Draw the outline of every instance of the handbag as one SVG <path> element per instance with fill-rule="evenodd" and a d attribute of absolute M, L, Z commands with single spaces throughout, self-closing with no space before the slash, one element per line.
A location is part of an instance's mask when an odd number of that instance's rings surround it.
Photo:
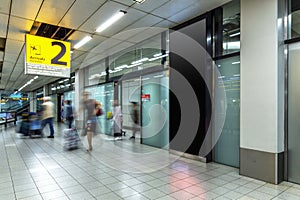
<path fill-rule="evenodd" d="M 96 114 L 96 116 L 100 116 L 103 115 L 103 110 L 100 108 L 96 108 L 95 116 Z"/>

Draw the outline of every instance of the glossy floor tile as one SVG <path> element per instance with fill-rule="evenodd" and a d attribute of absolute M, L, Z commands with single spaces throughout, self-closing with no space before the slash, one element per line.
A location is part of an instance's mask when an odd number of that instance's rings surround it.
<path fill-rule="evenodd" d="M 284 182 L 279 185 L 274 185 L 238 175 L 238 169 L 214 163 L 207 164 L 173 155 L 167 151 L 140 144 L 139 140 L 131 141 L 127 135 L 123 140 L 115 140 L 111 137 L 100 134 L 93 137 L 93 151 L 89 153 L 85 150 L 86 138 L 81 138 L 83 143 L 79 149 L 68 151 L 63 150 L 64 139 L 61 133 L 64 127 L 55 125 L 55 139 L 41 138 L 23 138 L 16 134 L 14 127 L 0 130 L 0 199 L 15 199 L 42 200 L 55 199 L 59 200 L 68 199 L 74 200 L 93 199 L 113 200 L 117 199 L 136 200 L 156 199 L 160 200 L 211 199 L 239 199 L 243 200 L 258 199 L 264 200 L 269 199 L 300 199 L 300 185 Z M 46 135 L 50 130 L 44 129 Z"/>

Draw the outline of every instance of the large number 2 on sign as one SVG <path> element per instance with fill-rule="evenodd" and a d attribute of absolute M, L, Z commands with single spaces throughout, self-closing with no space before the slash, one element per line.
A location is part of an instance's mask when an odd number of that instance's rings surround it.
<path fill-rule="evenodd" d="M 60 42 L 55 42 L 57 41 L 53 42 L 52 41 L 52 46 L 57 45 L 61 47 L 61 51 L 52 59 L 51 60 L 51 64 L 54 64 L 63 65 L 67 66 L 67 62 L 59 61 L 60 58 L 63 57 L 66 52 L 66 48 L 64 44 Z"/>

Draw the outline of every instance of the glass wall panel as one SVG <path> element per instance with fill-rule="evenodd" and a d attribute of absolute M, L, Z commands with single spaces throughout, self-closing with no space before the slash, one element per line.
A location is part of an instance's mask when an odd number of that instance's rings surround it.
<path fill-rule="evenodd" d="M 96 99 L 98 101 L 102 104 L 102 108 L 104 113 L 103 115 L 98 117 L 98 121 L 99 123 L 97 124 L 98 128 L 97 132 L 99 132 L 107 134 L 111 134 L 111 121 L 106 119 L 106 113 L 112 111 L 112 103 L 114 95 L 114 90 L 113 83 L 106 83 L 108 84 L 104 84 L 90 87 L 85 88 L 85 92 L 86 91 L 90 92 L 90 98 Z"/>
<path fill-rule="evenodd" d="M 36 95 L 35 100 L 36 100 L 37 110 L 36 110 L 38 113 L 41 112 L 42 108 L 43 101 L 44 91 L 43 93 L 43 88 L 41 88 L 36 91 Z"/>
<path fill-rule="evenodd" d="M 216 62 L 217 67 L 220 74 L 215 73 L 216 78 L 215 91 L 225 90 L 225 97 L 221 95 L 217 92 L 215 92 L 215 122 L 220 122 L 220 119 L 225 117 L 225 122 L 220 136 L 218 137 L 215 126 L 214 138 L 217 142 L 214 148 L 214 158 L 215 162 L 216 162 L 236 167 L 239 167 L 239 159 L 240 137 L 240 57 L 234 57 L 226 59 L 220 60 Z"/>
<path fill-rule="evenodd" d="M 289 0 L 289 14 L 288 21 L 289 19 L 288 26 L 288 38 L 291 39 L 293 38 L 300 37 L 300 1 L 298 0 Z"/>
<path fill-rule="evenodd" d="M 58 112 L 61 112 L 59 111 L 61 110 L 58 111 L 58 103 L 61 103 L 59 102 L 58 101 L 57 94 L 54 94 L 50 96 L 51 98 L 52 103 L 53 101 L 54 107 L 54 117 L 53 121 L 57 122 L 58 120 L 57 115 L 58 117 Z"/>
<path fill-rule="evenodd" d="M 142 110 L 142 143 L 155 147 L 169 149 L 169 77 L 167 76 L 167 72 L 160 72 L 155 74 L 147 75 L 142 77 L 142 92 L 141 96 Z"/>
<path fill-rule="evenodd" d="M 63 93 L 66 91 L 69 91 L 74 89 L 75 80 L 75 76 L 74 72 L 71 76 L 71 78 L 61 79 L 48 85 L 50 94 Z"/>
<path fill-rule="evenodd" d="M 71 100 L 71 104 L 74 109 L 75 103 L 75 92 L 73 89 L 72 91 L 66 92 L 64 94 L 64 100 Z M 74 113 L 75 111 L 75 110 L 78 108 L 75 108 Z"/>
<path fill-rule="evenodd" d="M 289 46 L 289 66 L 288 89 L 288 180 L 292 182 L 300 183 L 300 169 L 299 171 L 300 163 L 300 147 L 299 143 L 300 139 L 300 125 L 299 121 L 300 117 L 300 92 L 299 88 L 300 80 L 300 43 L 296 43 Z"/>
<path fill-rule="evenodd" d="M 162 59 L 166 58 L 168 54 L 162 55 L 162 38 L 161 34 L 159 34 L 139 44 L 125 50 L 117 54 L 113 55 L 109 57 L 110 62 L 109 66 L 109 70 L 110 77 L 115 77 L 124 74 L 139 70 L 141 70 L 155 66 L 161 65 Z"/>
<path fill-rule="evenodd" d="M 223 9 L 223 55 L 241 51 L 240 50 L 240 0 L 234 0 L 227 4 L 226 4 L 222 7 Z"/>
<path fill-rule="evenodd" d="M 85 86 L 89 86 L 94 85 L 105 82 L 106 80 L 106 70 L 105 59 L 102 60 L 85 69 Z"/>

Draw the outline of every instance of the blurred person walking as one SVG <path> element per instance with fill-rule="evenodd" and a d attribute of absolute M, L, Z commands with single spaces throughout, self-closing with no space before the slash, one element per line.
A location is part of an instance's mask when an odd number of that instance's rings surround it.
<path fill-rule="evenodd" d="M 132 127 L 132 137 L 131 135 L 130 139 L 135 139 L 135 136 L 138 129 L 139 123 L 138 109 L 137 102 L 131 102 L 132 106 L 130 114 L 131 116 L 132 122 L 133 120 Z"/>
<path fill-rule="evenodd" d="M 74 122 L 74 117 L 73 108 L 71 104 L 71 100 L 65 100 L 65 104 L 64 108 L 65 118 L 68 128 L 70 129 L 72 128 L 73 120 Z"/>
<path fill-rule="evenodd" d="M 42 113 L 41 120 L 42 120 L 41 127 L 42 131 L 46 125 L 49 124 L 50 132 L 50 136 L 49 134 L 48 138 L 54 138 L 53 117 L 54 119 L 54 105 L 52 101 L 51 103 L 51 97 L 45 97 L 43 98 L 44 102 L 42 105 Z"/>
<path fill-rule="evenodd" d="M 101 104 L 95 100 L 89 98 L 90 93 L 85 91 L 84 93 L 83 91 L 83 98 L 80 104 L 80 108 L 78 112 L 78 114 L 84 111 L 84 120 L 85 124 L 84 131 L 84 135 L 88 136 L 87 137 L 88 145 L 87 151 L 89 152 L 92 151 L 93 147 L 92 146 L 92 138 L 95 132 L 97 119 L 97 115 L 96 115 L 101 108 Z"/>

